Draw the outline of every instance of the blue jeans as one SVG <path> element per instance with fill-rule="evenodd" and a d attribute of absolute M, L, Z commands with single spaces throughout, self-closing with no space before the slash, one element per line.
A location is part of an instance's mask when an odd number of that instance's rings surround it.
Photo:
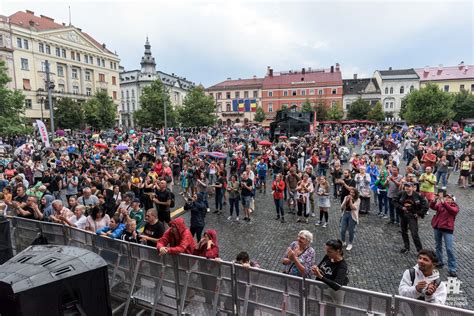
<path fill-rule="evenodd" d="M 344 243 L 345 241 L 346 231 L 349 230 L 349 243 L 353 243 L 355 231 L 355 228 L 357 224 L 355 220 L 352 217 L 351 212 L 345 211 L 341 219 L 340 228 L 341 239 Z"/>
<path fill-rule="evenodd" d="M 233 211 L 235 207 L 235 211 L 237 218 L 239 215 L 239 198 L 234 198 L 236 199 L 229 198 L 229 202 L 230 214 L 231 217 L 233 215 Z"/>
<path fill-rule="evenodd" d="M 379 213 L 384 213 L 382 214 L 387 215 L 389 211 L 388 202 L 387 191 L 379 191 L 378 194 L 378 203 Z M 384 211 L 381 209 L 384 208 Z"/>
<path fill-rule="evenodd" d="M 277 216 L 280 217 L 281 215 L 282 219 L 284 216 L 283 199 L 274 199 L 274 201 L 276 209 Z"/>
<path fill-rule="evenodd" d="M 434 234 L 436 246 L 436 254 L 438 258 L 438 264 L 444 264 L 443 259 L 442 239 L 444 238 L 445 244 L 448 260 L 448 268 L 449 272 L 456 272 L 457 265 L 453 247 L 453 234 L 451 233 L 444 232 L 440 230 L 435 228 L 434 230 Z"/>
<path fill-rule="evenodd" d="M 437 182 L 436 184 L 437 186 L 442 178 L 442 186 L 445 187 L 446 187 L 447 183 L 447 172 L 443 172 L 439 171 L 436 174 Z"/>

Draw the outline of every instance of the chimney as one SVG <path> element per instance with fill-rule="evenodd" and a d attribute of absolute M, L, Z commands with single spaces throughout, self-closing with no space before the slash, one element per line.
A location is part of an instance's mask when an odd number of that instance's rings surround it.
<path fill-rule="evenodd" d="M 464 61 L 461 61 L 459 65 L 459 69 L 462 70 L 464 66 Z"/>
<path fill-rule="evenodd" d="M 271 68 L 269 68 L 268 73 L 269 77 L 273 77 L 273 69 Z"/>
<path fill-rule="evenodd" d="M 66 26 L 66 23 L 63 22 L 62 25 L 65 26 Z"/>
<path fill-rule="evenodd" d="M 302 72 L 301 72 L 304 76 L 305 72 L 305 68 L 302 68 Z"/>
<path fill-rule="evenodd" d="M 105 50 L 106 47 L 106 44 L 104 43 L 103 42 L 102 46 Z"/>
<path fill-rule="evenodd" d="M 424 67 L 424 73 L 429 73 L 429 66 L 428 65 Z"/>
<path fill-rule="evenodd" d="M 331 66 L 330 71 L 332 74 L 334 71 L 334 66 Z"/>
<path fill-rule="evenodd" d="M 440 64 L 438 66 L 438 73 L 441 73 L 443 70 L 443 66 L 444 65 Z"/>
<path fill-rule="evenodd" d="M 308 72 L 311 72 L 312 68 L 310 67 L 308 67 Z"/>
<path fill-rule="evenodd" d="M 354 74 L 353 77 L 354 80 L 357 80 L 357 74 Z"/>
<path fill-rule="evenodd" d="M 389 67 L 389 71 L 392 71 L 392 67 Z"/>
<path fill-rule="evenodd" d="M 338 63 L 336 63 L 336 69 L 335 69 L 338 73 L 340 70 L 340 64 Z"/>
<path fill-rule="evenodd" d="M 54 22 L 54 19 L 44 15 L 40 15 L 40 17 L 48 20 L 52 22 Z"/>
<path fill-rule="evenodd" d="M 253 79 L 256 79 L 258 77 L 255 75 L 253 75 Z"/>
<path fill-rule="evenodd" d="M 26 13 L 34 15 L 34 12 L 30 10 L 26 10 Z"/>
<path fill-rule="evenodd" d="M 231 80 L 231 77 L 228 77 L 227 80 Z"/>

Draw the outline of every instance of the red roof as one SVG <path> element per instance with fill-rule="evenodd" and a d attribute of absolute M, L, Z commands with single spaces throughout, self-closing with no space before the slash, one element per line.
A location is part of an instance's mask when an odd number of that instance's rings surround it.
<path fill-rule="evenodd" d="M 303 72 L 281 73 L 274 73 L 273 76 L 266 76 L 263 81 L 263 89 L 276 88 L 285 88 L 289 87 L 293 88 L 297 87 L 318 86 L 342 86 L 342 76 L 340 71 L 331 72 L 327 70 L 321 70 L 319 71 L 314 71 L 302 73 Z"/>
<path fill-rule="evenodd" d="M 35 24 L 34 25 L 35 30 L 39 32 L 44 31 L 59 29 L 64 29 L 70 26 L 68 26 L 54 22 L 54 19 L 48 17 L 43 15 L 39 16 L 34 15 L 34 12 L 27 10 L 25 11 L 27 12 L 19 11 L 10 16 L 9 19 L 11 23 L 17 26 L 29 29 L 30 27 L 30 22 Z M 105 48 L 98 42 L 88 34 L 84 32 L 80 31 L 76 28 L 81 34 L 93 43 L 96 47 L 102 51 L 112 54 L 112 52 Z"/>
<path fill-rule="evenodd" d="M 264 79 L 262 78 L 252 78 L 250 79 L 226 80 L 210 87 L 206 89 L 209 90 L 218 90 L 231 89 L 252 88 L 261 88 Z"/>
<path fill-rule="evenodd" d="M 442 67 L 444 66 L 436 67 L 428 67 L 415 69 L 420 78 L 420 81 L 434 81 L 457 80 L 474 79 L 474 65 L 465 65 L 461 64 L 457 66 Z"/>

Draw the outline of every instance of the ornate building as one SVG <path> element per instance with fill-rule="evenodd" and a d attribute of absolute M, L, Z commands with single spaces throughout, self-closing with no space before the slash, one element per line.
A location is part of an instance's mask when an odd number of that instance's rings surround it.
<path fill-rule="evenodd" d="M 160 71 L 156 71 L 156 63 L 151 51 L 151 46 L 147 37 L 145 44 L 145 51 L 140 64 L 142 69 L 126 71 L 122 68 L 120 74 L 121 106 L 119 109 L 122 126 L 130 127 L 134 127 L 133 112 L 138 109 L 140 105 L 139 101 L 143 88 L 149 85 L 154 81 L 158 79 L 164 84 L 170 95 L 171 103 L 176 107 L 182 105 L 184 98 L 189 90 L 193 88 L 195 84 L 185 78 L 172 74 L 171 75 Z"/>

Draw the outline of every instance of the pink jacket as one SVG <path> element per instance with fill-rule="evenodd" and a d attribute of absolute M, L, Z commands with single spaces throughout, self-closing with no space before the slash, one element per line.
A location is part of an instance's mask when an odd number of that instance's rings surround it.
<path fill-rule="evenodd" d="M 445 229 L 449 230 L 454 231 L 454 226 L 455 218 L 459 211 L 459 206 L 455 203 L 449 204 L 446 202 L 438 202 L 434 201 L 430 203 L 430 208 L 436 211 L 436 213 L 431 222 L 433 228 L 440 229 Z"/>

